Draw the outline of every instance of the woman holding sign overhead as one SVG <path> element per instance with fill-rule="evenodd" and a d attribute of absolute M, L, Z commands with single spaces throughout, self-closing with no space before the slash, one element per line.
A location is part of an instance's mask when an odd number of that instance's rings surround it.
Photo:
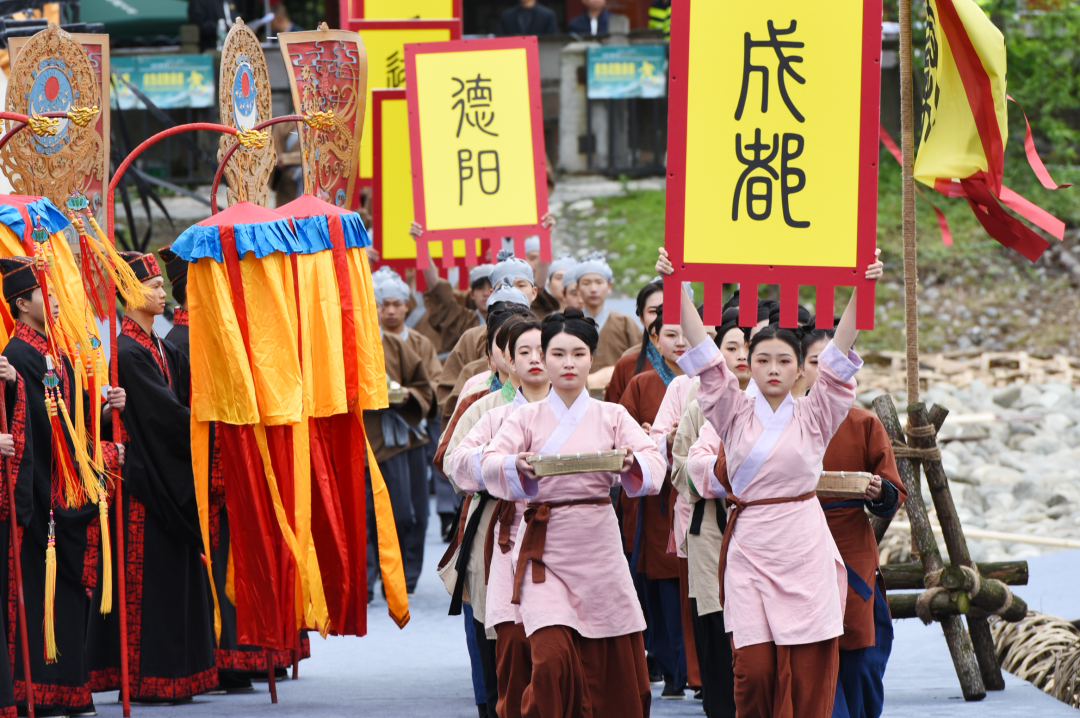
<path fill-rule="evenodd" d="M 727 492 L 730 511 L 720 558 L 721 596 L 734 651 L 735 695 L 739 715 L 826 718 L 831 714 L 839 665 L 838 639 L 844 632 L 844 609 L 847 596 L 847 571 L 831 535 L 815 491 L 827 445 L 848 414 L 855 397 L 854 377 L 862 362 L 851 349 L 856 337 L 854 292 L 829 344 L 819 356 L 819 377 L 806 397 L 792 399 L 791 390 L 802 373 L 802 346 L 797 331 L 767 327 L 753 337 L 749 350 L 753 384 L 745 393 L 707 333 L 691 300 L 683 294 L 681 315 L 683 329 L 692 348 L 678 362 L 687 374 L 700 377 L 699 406 L 723 442 L 727 471 L 717 477 Z M 674 272 L 665 250 L 661 248 L 656 270 L 666 277 Z M 866 279 L 877 280 L 882 274 L 882 265 L 877 261 L 866 270 Z"/>
<path fill-rule="evenodd" d="M 591 399 L 585 384 L 599 339 L 595 323 L 576 309 L 549 315 L 542 324 L 541 347 L 552 388 L 546 400 L 520 407 L 508 418 L 487 446 L 481 461 L 483 479 L 490 493 L 508 501 L 524 500 L 528 503 L 513 551 L 514 589 L 511 602 L 518 605 L 531 650 L 532 678 L 522 698 L 522 715 L 532 718 L 568 718 L 585 715 L 642 718 L 648 715 L 651 695 L 641 632 L 646 625 L 622 550 L 619 529 L 609 496 L 610 487 L 621 483 L 633 496 L 656 495 L 665 476 L 666 461 L 624 407 Z M 531 457 L 615 449 L 625 451 L 614 471 L 580 466 L 580 472 L 538 476 Z"/>

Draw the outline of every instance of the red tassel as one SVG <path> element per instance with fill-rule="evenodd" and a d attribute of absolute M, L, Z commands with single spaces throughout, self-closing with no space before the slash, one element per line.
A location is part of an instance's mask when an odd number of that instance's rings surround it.
<path fill-rule="evenodd" d="M 103 298 L 107 280 L 104 272 L 97 258 L 87 243 L 85 232 L 79 232 L 80 257 L 82 268 L 82 275 L 85 293 L 91 305 L 91 309 L 96 317 L 102 319 L 106 316 Z"/>

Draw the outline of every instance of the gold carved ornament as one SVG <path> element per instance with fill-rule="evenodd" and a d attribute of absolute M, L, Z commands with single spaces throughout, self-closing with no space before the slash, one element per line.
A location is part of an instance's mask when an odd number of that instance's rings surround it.
<path fill-rule="evenodd" d="M 335 61 L 318 65 L 304 64 L 301 73 L 301 112 L 305 118 L 305 125 L 300 127 L 304 178 L 304 191 L 330 202 L 336 202 L 330 191 L 342 179 L 348 180 L 354 171 L 358 147 L 354 146 L 354 122 L 356 118 L 358 102 L 362 100 L 359 89 L 359 66 L 354 67 L 348 60 L 345 42 L 331 41 L 322 44 L 333 48 Z M 337 85 L 330 78 L 347 80 Z"/>
<path fill-rule="evenodd" d="M 0 167 L 17 194 L 46 196 L 60 207 L 73 191 L 86 191 L 93 180 L 103 181 L 105 164 L 103 139 L 90 121 L 101 104 L 99 83 L 85 48 L 68 33 L 51 22 L 49 27 L 28 40 L 11 67 L 6 98 L 6 108 L 9 112 L 30 115 L 29 132 L 17 132 L 0 152 Z M 50 112 L 66 112 L 69 116 L 61 118 L 45 118 L 40 115 Z"/>
<path fill-rule="evenodd" d="M 231 155 L 223 173 L 227 184 L 227 201 L 230 206 L 240 200 L 266 206 L 269 198 L 269 180 L 277 161 L 274 142 L 269 132 L 252 130 L 253 126 L 272 118 L 272 104 L 269 77 L 264 54 L 257 38 L 241 19 L 237 19 L 224 42 L 220 64 L 219 106 L 221 123 L 239 130 L 235 140 L 227 134 L 220 138 L 217 158 L 220 163 L 229 146 L 238 140 L 242 146 Z"/>

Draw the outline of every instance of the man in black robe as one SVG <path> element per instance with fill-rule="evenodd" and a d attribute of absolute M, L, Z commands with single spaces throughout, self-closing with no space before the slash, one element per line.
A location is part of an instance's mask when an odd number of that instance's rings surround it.
<path fill-rule="evenodd" d="M 75 510 L 53 504 L 53 436 L 45 396 L 44 380 L 47 372 L 46 309 L 31 258 L 22 257 L 0 258 L 4 295 L 17 325 L 2 354 L 22 378 L 25 393 L 24 416 L 9 413 L 20 405 L 7 391 L 9 414 L 16 425 L 24 421 L 27 436 L 37 438 L 24 444 L 24 460 L 32 473 L 32 492 L 22 500 L 17 493 L 18 516 L 29 510 L 29 519 L 23 532 L 20 551 L 35 709 L 38 716 L 94 714 L 84 646 L 88 617 L 92 610 L 86 592 L 97 584 L 98 506 L 91 500 Z M 55 546 L 57 569 L 55 593 L 55 635 L 59 657 L 54 663 L 46 663 L 43 631 L 46 577 L 45 558 L 51 517 L 55 522 Z M 11 663 L 16 701 L 25 709 L 26 695 L 15 609 L 13 578 L 8 579 L 8 659 Z M 73 368 L 67 357 L 60 357 L 58 370 L 59 386 L 67 407 L 73 408 L 76 388 Z M 122 448 L 110 442 L 103 442 L 103 454 L 107 471 L 116 472 L 123 460 Z M 108 421 L 111 406 L 124 410 L 124 390 L 110 389 L 102 421 Z M 83 403 L 88 416 L 72 418 L 85 421 L 96 407 L 84 392 Z M 64 445 L 58 449 L 72 456 L 71 439 L 64 426 Z M 55 321 L 59 307 L 51 297 L 49 309 Z"/>
<path fill-rule="evenodd" d="M 153 319 L 164 312 L 165 294 L 159 266 L 153 255 L 129 251 L 121 254 L 151 293 L 147 305 L 127 308 L 118 341 L 119 383 L 130 395 L 123 421 L 127 436 L 128 457 L 123 470 L 124 486 L 125 575 L 127 596 L 129 685 L 132 699 L 140 703 L 171 704 L 190 701 L 192 696 L 213 689 L 218 683 L 213 651 L 213 635 L 191 461 L 189 392 L 190 382 L 187 357 L 168 341 L 161 340 L 153 331 Z M 97 690 L 115 689 L 120 656 L 118 617 L 115 611 L 102 621 L 93 621 L 86 641 L 93 673 L 107 680 Z"/>

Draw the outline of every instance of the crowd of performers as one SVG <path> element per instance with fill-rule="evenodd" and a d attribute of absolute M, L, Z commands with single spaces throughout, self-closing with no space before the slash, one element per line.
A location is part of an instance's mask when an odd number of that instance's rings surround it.
<path fill-rule="evenodd" d="M 905 497 L 885 431 L 873 414 L 855 408 L 854 298 L 831 331 L 811 329 L 815 318 L 800 310 L 800 329 L 780 328 L 776 303 L 760 301 L 757 327 L 739 328 L 735 296 L 718 327 L 707 327 L 686 290 L 679 318 L 662 315 L 663 278 L 672 268 L 661 249 L 656 278 L 637 293 L 637 321 L 605 306 L 615 277 L 601 254 L 543 262 L 533 239 L 523 260 L 504 249 L 493 264 L 471 268 L 468 291 L 457 291 L 428 268 L 420 321 L 406 325 L 415 292 L 398 274 L 384 267 L 373 274 L 391 407 L 364 413 L 365 429 L 391 499 L 408 591 L 414 590 L 422 568 L 432 463 L 440 518 L 450 546 L 437 567 L 450 595 L 450 614 L 463 614 L 479 716 L 647 716 L 654 683 L 664 683 L 662 698 L 682 699 L 693 688 L 708 716 L 878 716 L 892 634 L 868 512 L 888 517 Z M 134 251 L 121 255 L 148 302 L 126 307 L 117 341 L 119 373 L 103 404 L 91 401 L 66 357 L 54 368 L 46 337 L 59 309 L 29 257 L 0 258 L 4 298 L 15 324 L 0 361 L 9 431 L 0 440 L 14 477 L 14 511 L 22 530 L 21 553 L 33 696 L 38 715 L 93 715 L 92 692 L 117 689 L 120 679 L 119 611 L 99 610 L 118 602 L 117 582 L 98 580 L 112 548 L 101 526 L 123 511 L 129 676 L 133 702 L 175 704 L 205 692 L 251 690 L 251 677 L 297 662 L 308 647 L 276 653 L 237 643 L 220 455 L 214 457 L 210 485 L 213 588 L 206 577 L 193 478 L 186 300 L 187 264 L 165 247 L 159 257 Z M 110 493 L 72 509 L 57 499 L 54 465 L 72 444 L 76 426 L 60 427 L 49 403 L 61 400 L 78 420 L 108 428 L 118 411 L 128 438 L 96 447 L 105 468 L 124 477 L 123 507 L 109 506 Z M 26 702 L 10 560 L 0 564 L 7 595 L 6 652 L 0 652 L 0 716 L 15 715 Z M 620 470 L 537 477 L 529 456 L 612 450 L 625 451 Z M 861 500 L 813 500 L 821 471 L 867 471 L 875 476 Z M 379 574 L 378 541 L 369 497 L 368 596 L 373 599 Z M 153 321 L 166 310 L 165 277 L 178 304 L 168 336 L 157 336 Z M 215 644 L 212 587 L 221 599 L 221 639 Z M 883 269 L 876 261 L 865 274 L 877 280 Z"/>
<path fill-rule="evenodd" d="M 471 268 L 468 290 L 456 290 L 431 269 L 424 271 L 426 311 L 411 328 L 405 324 L 415 293 L 399 275 L 386 267 L 373 274 L 389 377 L 408 389 L 397 404 L 366 422 L 393 498 L 409 590 L 415 587 L 427 514 L 426 460 L 433 455 L 438 511 L 449 546 L 437 569 L 451 595 L 450 614 L 463 614 L 478 714 L 487 717 L 649 716 L 652 684 L 663 683 L 662 698 L 684 699 L 689 688 L 711 718 L 879 716 L 883 705 L 882 679 L 893 638 L 869 515 L 891 516 L 906 497 L 886 432 L 875 414 L 853 407 L 859 359 L 852 348 L 856 340 L 854 298 L 831 330 L 813 329 L 816 318 L 800 306 L 798 329 L 780 328 L 778 304 L 760 299 L 756 327 L 739 327 L 738 293 L 726 304 L 721 327 L 705 326 L 687 287 L 679 317 L 663 317 L 663 280 L 673 269 L 661 248 L 656 277 L 637 294 L 637 321 L 605 306 L 615 278 L 602 254 L 542 262 L 535 238 L 523 260 L 504 249 L 495 264 Z M 625 449 L 622 470 L 537 477 L 529 456 Z M 815 497 L 821 471 L 868 472 L 874 476 L 863 497 L 844 501 Z M 865 270 L 868 280 L 882 276 L 877 261 Z"/>
<path fill-rule="evenodd" d="M 16 324 L 0 360 L 10 434 L 0 435 L 0 452 L 12 462 L 16 514 L 21 531 L 21 560 L 33 698 L 36 716 L 96 715 L 92 693 L 119 689 L 121 652 L 118 610 L 118 581 L 100 580 L 105 564 L 117 565 L 114 550 L 99 518 L 113 522 L 118 510 L 109 491 L 107 499 L 68 509 L 59 495 L 53 469 L 64 453 L 74 451 L 76 426 L 67 426 L 60 435 L 51 424 L 58 420 L 45 399 L 55 391 L 79 422 L 100 422 L 106 437 L 117 409 L 127 435 L 124 443 L 100 442 L 105 468 L 122 476 L 129 680 L 133 703 L 171 706 L 208 692 L 253 691 L 251 679 L 266 678 L 270 659 L 279 675 L 309 652 L 306 636 L 297 651 L 271 652 L 237 643 L 235 609 L 231 601 L 228 525 L 219 455 L 211 472 L 210 505 L 216 591 L 221 598 L 221 641 L 215 642 L 213 601 L 205 568 L 192 469 L 189 352 L 186 300 L 187 263 L 167 248 L 158 250 L 175 299 L 174 326 L 164 338 L 154 331 L 154 321 L 166 308 L 165 282 L 157 256 L 136 252 L 120 252 L 148 300 L 140 307 L 126 306 L 117 341 L 118 381 L 102 404 L 93 403 L 65 354 L 62 367 L 53 367 L 47 340 L 47 326 L 60 312 L 55 291 L 43 293 L 33 259 L 19 256 L 0 258 L 4 299 Z M 8 650 L 0 652 L 0 716 L 26 715 L 26 685 L 21 658 L 9 543 L 9 560 L 2 563 L 8 608 L 4 622 Z"/>

